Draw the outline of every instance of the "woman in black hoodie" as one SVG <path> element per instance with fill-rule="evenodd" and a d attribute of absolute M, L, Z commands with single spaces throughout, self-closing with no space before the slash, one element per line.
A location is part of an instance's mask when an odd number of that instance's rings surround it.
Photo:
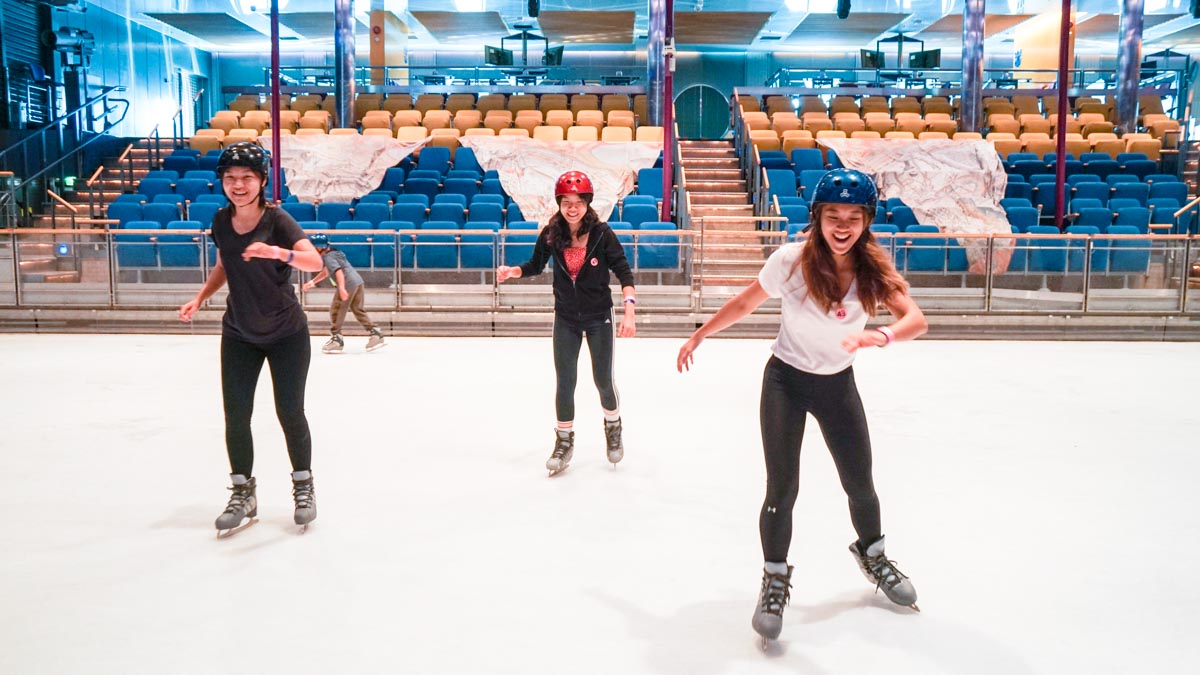
<path fill-rule="evenodd" d="M 555 301 L 553 344 L 557 382 L 556 405 L 557 418 L 555 447 L 546 465 L 552 476 L 566 469 L 573 455 L 574 443 L 574 400 L 579 352 L 585 335 L 591 356 L 593 376 L 603 407 L 608 460 L 615 465 L 623 458 L 622 430 L 617 389 L 613 381 L 614 336 L 631 337 L 636 334 L 634 278 L 623 249 L 615 234 L 590 206 L 594 192 L 590 179 L 583 172 L 571 171 L 560 176 L 555 185 L 555 197 L 560 209 L 538 235 L 531 260 L 517 267 L 501 266 L 497 269 L 497 282 L 540 274 L 550 259 L 554 259 L 553 282 Z M 623 299 L 623 318 L 617 330 L 610 285 L 610 271 L 616 274 L 621 284 Z"/>

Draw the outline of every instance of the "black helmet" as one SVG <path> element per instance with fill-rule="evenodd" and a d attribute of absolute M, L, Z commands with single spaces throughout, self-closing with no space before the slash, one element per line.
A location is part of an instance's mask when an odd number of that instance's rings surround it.
<path fill-rule="evenodd" d="M 222 175 L 229 167 L 245 167 L 254 171 L 262 177 L 265 185 L 269 175 L 270 157 L 269 152 L 257 144 L 252 142 L 243 141 L 228 145 L 219 157 L 216 169 L 218 175 Z"/>

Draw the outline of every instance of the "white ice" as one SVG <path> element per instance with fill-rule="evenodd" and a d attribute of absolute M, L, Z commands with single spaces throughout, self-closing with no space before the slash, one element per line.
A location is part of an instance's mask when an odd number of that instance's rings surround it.
<path fill-rule="evenodd" d="M 265 370 L 254 420 L 261 522 L 229 539 L 216 540 L 213 522 L 228 498 L 216 336 L 4 335 L 3 441 L 0 458 L 0 674 L 460 673 L 665 673 L 1112 674 L 1182 672 L 1195 660 L 1185 638 L 1198 632 L 1196 496 L 1199 349 L 1193 344 L 920 341 L 862 353 L 855 368 L 871 425 L 888 553 L 915 582 L 922 613 L 892 606 L 861 575 L 846 548 L 853 538 L 846 503 L 815 423 L 806 435 L 791 557 L 797 572 L 780 642 L 761 652 L 749 623 L 762 573 L 757 521 L 765 481 L 756 411 L 768 341 L 713 339 L 700 346 L 692 373 L 673 372 L 678 339 L 621 339 L 616 356 L 628 454 L 616 470 L 605 462 L 599 405 L 584 352 L 578 393 L 577 452 L 568 472 L 550 480 L 542 466 L 552 447 L 554 375 L 548 339 L 391 338 L 385 350 L 366 355 L 362 337 L 348 339 L 346 355 L 314 355 L 307 396 L 320 518 L 302 537 L 291 522 L 289 468 Z"/>

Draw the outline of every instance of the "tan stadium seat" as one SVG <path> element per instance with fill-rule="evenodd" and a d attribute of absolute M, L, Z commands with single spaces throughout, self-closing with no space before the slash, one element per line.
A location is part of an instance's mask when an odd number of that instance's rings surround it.
<path fill-rule="evenodd" d="M 496 135 L 496 130 L 491 128 L 481 127 L 467 129 L 463 135 L 466 136 L 492 136 Z"/>
<path fill-rule="evenodd" d="M 654 126 L 644 125 L 637 128 L 635 134 L 635 140 L 641 142 L 663 142 L 664 136 L 664 129 L 660 126 Z"/>
<path fill-rule="evenodd" d="M 532 136 L 535 140 L 554 141 L 560 141 L 564 140 L 565 131 L 563 127 L 555 125 L 542 125 L 534 128 Z"/>
<path fill-rule="evenodd" d="M 387 97 L 383 102 L 382 109 L 392 113 L 403 110 L 412 110 L 412 98 L 407 94 L 394 94 Z"/>
<path fill-rule="evenodd" d="M 610 126 L 602 129 L 600 140 L 607 142 L 633 142 L 633 130 L 631 127 L 617 126 Z"/>
<path fill-rule="evenodd" d="M 571 141 L 598 141 L 598 129 L 593 126 L 571 126 L 566 131 L 566 140 Z"/>
<path fill-rule="evenodd" d="M 398 140 L 405 141 L 415 141 L 423 139 L 427 137 L 429 133 L 428 129 L 422 126 L 404 126 L 396 128 L 395 136 Z"/>
<path fill-rule="evenodd" d="M 422 112 L 415 110 L 399 110 L 395 112 L 392 124 L 393 128 L 397 129 L 401 127 L 410 126 L 421 126 L 422 116 Z"/>
<path fill-rule="evenodd" d="M 522 136 L 528 138 L 530 134 L 529 130 L 522 128 L 507 128 L 499 130 L 498 135 L 501 136 Z"/>

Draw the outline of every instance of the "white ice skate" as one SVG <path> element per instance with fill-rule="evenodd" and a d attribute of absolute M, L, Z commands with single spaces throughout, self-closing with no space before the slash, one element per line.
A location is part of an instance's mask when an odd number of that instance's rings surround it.
<path fill-rule="evenodd" d="M 916 603 L 917 595 L 914 587 L 906 575 L 900 572 L 895 562 L 886 558 L 884 547 L 884 537 L 881 536 L 863 551 L 857 542 L 852 543 L 849 548 L 867 579 L 876 585 L 876 590 L 882 590 L 888 599 L 896 604 L 910 607 L 917 612 L 921 611 Z"/>

